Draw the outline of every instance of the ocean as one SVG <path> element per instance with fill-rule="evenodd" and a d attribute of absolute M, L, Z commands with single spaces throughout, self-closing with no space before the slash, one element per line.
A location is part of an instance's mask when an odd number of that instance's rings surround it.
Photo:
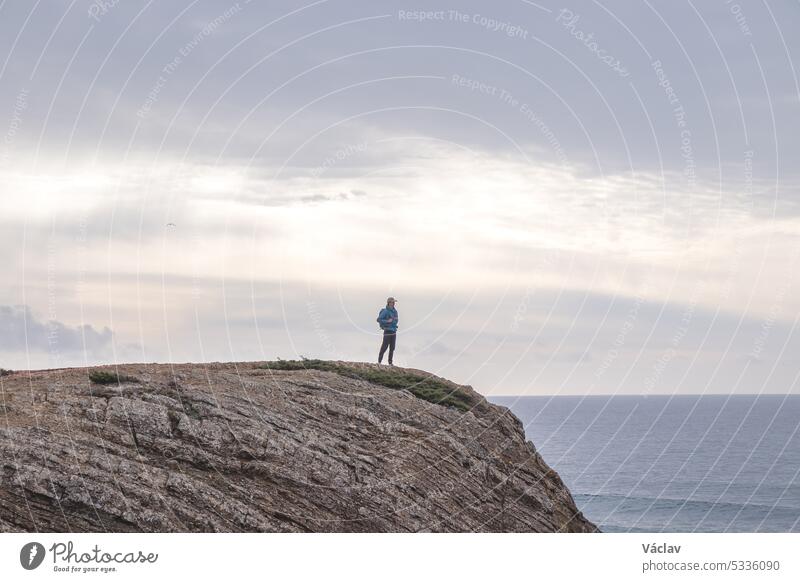
<path fill-rule="evenodd" d="M 800 532 L 800 396 L 769 395 L 757 396 L 651 396 L 575 396 L 491 397 L 489 401 L 507 406 L 522 420 L 527 434 L 549 465 L 559 472 L 584 514 L 605 532 Z"/>

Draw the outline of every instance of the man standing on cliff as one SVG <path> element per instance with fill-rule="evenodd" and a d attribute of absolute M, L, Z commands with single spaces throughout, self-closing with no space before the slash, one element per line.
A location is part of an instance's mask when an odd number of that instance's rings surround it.
<path fill-rule="evenodd" d="M 379 353 L 378 360 L 378 364 L 382 363 L 382 360 L 387 348 L 389 349 L 388 360 L 389 366 L 393 365 L 393 357 L 395 349 L 398 324 L 399 319 L 397 310 L 395 308 L 396 299 L 392 297 L 389 297 L 385 308 L 381 309 L 379 314 L 377 320 L 383 332 L 383 339 Z"/>

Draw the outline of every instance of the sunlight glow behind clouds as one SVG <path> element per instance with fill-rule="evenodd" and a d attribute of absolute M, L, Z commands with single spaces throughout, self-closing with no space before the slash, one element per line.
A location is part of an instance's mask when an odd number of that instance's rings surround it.
<path fill-rule="evenodd" d="M 727 262 L 732 242 L 742 245 L 736 278 L 755 284 L 755 273 L 765 265 L 758 252 L 769 239 L 777 246 L 792 244 L 786 224 L 757 220 L 741 206 L 722 210 L 713 191 L 683 192 L 652 175 L 583 178 L 578 170 L 416 140 L 404 151 L 393 145 L 384 157 L 386 167 L 344 177 L 335 175 L 282 178 L 276 171 L 271 179 L 240 166 L 182 165 L 167 161 L 151 166 L 129 165 L 9 176 L 3 197 L 4 220 L 36 230 L 56 225 L 54 241 L 62 254 L 69 256 L 75 249 L 75 234 L 92 239 L 80 249 L 88 270 L 107 264 L 111 272 L 238 278 L 367 288 L 375 286 L 374 266 L 390 261 L 394 280 L 421 289 L 444 291 L 449 289 L 542 285 L 555 289 L 580 287 L 569 266 L 582 263 L 595 266 L 591 291 L 634 296 L 638 289 L 627 278 L 646 269 L 655 280 L 669 281 L 677 264 L 687 273 L 708 279 L 709 290 L 700 300 L 716 306 L 724 285 L 731 285 L 719 268 Z M 689 278 L 676 286 L 653 285 L 650 294 L 668 300 L 688 301 L 692 288 Z M 729 293 L 725 309 L 743 310 L 743 294 Z M 203 257 L 200 263 L 185 260 L 194 255 Z"/>

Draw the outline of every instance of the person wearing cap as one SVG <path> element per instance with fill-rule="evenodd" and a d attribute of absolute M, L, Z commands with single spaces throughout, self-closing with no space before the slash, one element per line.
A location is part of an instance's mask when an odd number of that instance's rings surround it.
<path fill-rule="evenodd" d="M 397 311 L 395 308 L 396 301 L 394 297 L 389 297 L 385 308 L 381 309 L 379 314 L 377 320 L 383 332 L 383 340 L 379 351 L 378 362 L 380 364 L 387 349 L 389 349 L 388 358 L 388 364 L 393 366 L 393 357 L 395 349 L 398 324 L 399 320 Z"/>

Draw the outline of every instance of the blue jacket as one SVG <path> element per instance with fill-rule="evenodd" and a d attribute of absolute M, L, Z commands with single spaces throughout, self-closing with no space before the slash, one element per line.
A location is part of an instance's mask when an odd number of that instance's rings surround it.
<path fill-rule="evenodd" d="M 397 332 L 399 318 L 397 310 L 394 308 L 386 308 L 381 309 L 377 320 L 380 325 L 381 329 L 390 331 L 391 332 Z"/>

